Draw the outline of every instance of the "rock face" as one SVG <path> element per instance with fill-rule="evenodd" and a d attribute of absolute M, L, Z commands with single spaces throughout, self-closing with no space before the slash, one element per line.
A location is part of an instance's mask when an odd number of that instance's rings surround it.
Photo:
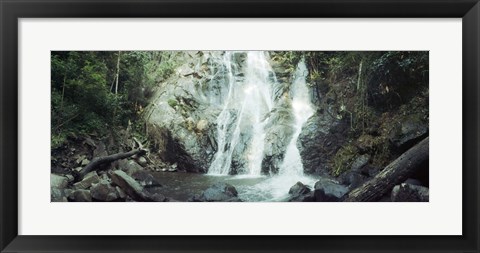
<path fill-rule="evenodd" d="M 400 185 L 396 185 L 393 189 L 391 195 L 391 201 L 394 202 L 428 202 L 429 200 L 429 189 L 425 187 L 417 185 L 407 184 L 409 183 L 403 183 Z"/>
<path fill-rule="evenodd" d="M 281 99 L 278 104 L 279 104 L 272 112 L 265 127 L 266 133 L 264 153 L 264 157 L 262 163 L 262 174 L 276 174 L 279 170 L 279 166 L 283 161 L 286 150 L 289 143 L 295 130 L 293 124 L 294 120 L 294 116 L 291 111 L 289 101 L 285 99 Z"/>
<path fill-rule="evenodd" d="M 147 110 L 146 120 L 150 137 L 155 141 L 155 150 L 164 160 L 172 163 L 177 162 L 179 170 L 193 172 L 206 172 L 216 149 L 215 130 L 217 117 L 221 109 L 222 97 L 229 91 L 225 89 L 226 76 L 222 74 L 215 75 L 218 71 L 222 71 L 213 59 L 220 57 L 220 52 L 179 52 L 176 58 L 180 66 L 176 69 L 176 73 L 169 78 L 164 85 L 158 87 L 152 100 L 152 104 Z M 203 54 L 200 58 L 197 54 Z"/>
<path fill-rule="evenodd" d="M 333 181 L 328 179 L 322 179 L 315 183 L 315 200 L 318 202 L 332 202 L 341 201 L 342 198 L 349 192 L 348 188 Z"/>
<path fill-rule="evenodd" d="M 239 195 L 238 194 L 236 190 L 232 185 L 225 183 L 217 183 L 212 186 L 203 192 L 198 198 L 194 198 L 194 201 L 209 202 L 234 202 L 241 201 L 237 196 Z"/>

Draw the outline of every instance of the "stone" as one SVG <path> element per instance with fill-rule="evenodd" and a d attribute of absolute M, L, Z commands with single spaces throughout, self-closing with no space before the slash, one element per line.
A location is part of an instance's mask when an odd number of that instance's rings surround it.
<path fill-rule="evenodd" d="M 397 185 L 392 189 L 391 196 L 391 201 L 394 202 L 429 202 L 429 189 L 426 187 L 405 183 L 401 183 L 403 184 Z"/>
<path fill-rule="evenodd" d="M 329 154 L 333 154 L 345 144 L 350 126 L 335 118 L 331 116 L 332 112 L 328 113 L 317 113 L 308 119 L 302 128 L 302 130 L 298 138 L 297 145 L 302 161 L 305 173 L 321 175 L 329 174 L 330 170 L 329 166 L 331 157 Z"/>
<path fill-rule="evenodd" d="M 145 167 L 147 164 L 148 163 L 145 157 L 141 156 L 143 157 L 139 157 L 137 160 L 138 164 L 142 166 L 143 167 Z"/>
<path fill-rule="evenodd" d="M 315 194 L 315 200 L 318 202 L 332 202 L 341 201 L 341 200 L 349 191 L 348 187 L 343 186 L 332 180 L 326 179 L 321 179 L 315 183 L 315 191 L 314 196 Z"/>
<path fill-rule="evenodd" d="M 296 195 L 292 196 L 287 199 L 288 202 L 315 202 L 315 198 L 314 191 L 311 191 L 307 193 L 302 195 Z"/>
<path fill-rule="evenodd" d="M 142 170 L 143 170 L 143 167 L 133 160 L 129 160 L 124 159 L 120 160 L 119 159 L 118 168 L 125 172 L 129 175 L 131 175 L 137 171 Z"/>
<path fill-rule="evenodd" d="M 89 164 L 90 162 L 90 160 L 86 159 L 84 159 L 82 160 L 80 165 L 83 166 L 85 166 Z"/>
<path fill-rule="evenodd" d="M 428 133 L 428 123 L 422 122 L 420 115 L 414 115 L 410 115 L 405 118 L 401 123 L 401 124 L 396 127 L 395 131 L 392 131 L 393 135 L 389 138 L 393 145 L 401 150 L 405 150 L 411 147 L 417 142 L 425 137 Z"/>
<path fill-rule="evenodd" d="M 307 186 L 302 183 L 302 182 L 298 182 L 290 188 L 288 193 L 291 195 L 297 196 L 306 194 L 310 192 L 312 190 Z"/>
<path fill-rule="evenodd" d="M 238 197 L 238 193 L 235 188 L 235 187 L 227 183 L 217 183 L 207 189 L 200 195 L 199 200 L 199 201 L 214 202 L 230 202 L 239 201 Z"/>
<path fill-rule="evenodd" d="M 101 157 L 108 156 L 108 153 L 107 153 L 105 144 L 102 142 L 98 142 L 96 145 L 96 147 L 93 152 L 93 157 Z"/>
<path fill-rule="evenodd" d="M 74 184 L 73 187 L 76 190 L 83 189 L 87 189 L 91 187 L 92 185 L 97 183 L 100 181 L 100 177 L 98 175 L 96 171 L 93 171 L 88 173 L 84 176 L 83 180 Z"/>
<path fill-rule="evenodd" d="M 60 189 L 55 187 L 51 187 L 51 202 L 67 202 L 69 197 L 73 191 L 74 190 L 68 189 Z"/>
<path fill-rule="evenodd" d="M 136 201 L 146 201 L 147 199 L 146 195 L 143 192 L 143 187 L 136 181 L 131 177 L 124 172 L 120 170 L 116 170 L 110 176 L 113 183 L 118 186 L 129 196 Z"/>
<path fill-rule="evenodd" d="M 370 160 L 370 156 L 367 154 L 363 154 L 355 159 L 351 166 L 351 170 L 354 171 L 358 171 L 363 167 L 368 164 L 369 160 Z"/>
<path fill-rule="evenodd" d="M 208 121 L 204 119 L 198 121 L 196 127 L 197 131 L 202 132 L 206 130 L 208 126 Z"/>
<path fill-rule="evenodd" d="M 160 182 L 155 179 L 153 175 L 150 172 L 143 170 L 139 171 L 136 171 L 136 172 L 132 174 L 132 178 L 133 178 L 143 186 L 149 186 L 147 187 L 158 186 L 162 186 Z"/>
<path fill-rule="evenodd" d="M 50 177 L 50 183 L 51 187 L 60 188 L 58 189 L 63 189 L 67 187 L 69 182 L 68 178 L 60 175 L 55 174 L 51 174 Z"/>
<path fill-rule="evenodd" d="M 114 187 L 107 181 L 103 180 L 98 183 L 93 185 L 90 190 L 92 198 L 99 201 L 113 201 L 119 199 L 120 197 L 115 187 Z"/>
<path fill-rule="evenodd" d="M 353 189 L 358 187 L 360 186 L 366 181 L 367 177 L 355 171 L 348 171 L 340 177 L 341 179 L 341 183 L 348 186 L 349 189 Z"/>
<path fill-rule="evenodd" d="M 118 194 L 121 199 L 125 199 L 127 197 L 126 193 L 119 187 L 118 186 L 114 187 L 116 188 Z"/>
<path fill-rule="evenodd" d="M 159 187 L 149 187 L 145 188 L 144 192 L 148 197 L 149 200 L 155 202 L 166 202 L 167 200 L 167 198 L 161 193 L 162 189 Z"/>
<path fill-rule="evenodd" d="M 81 189 L 77 190 L 75 190 L 70 196 L 70 200 L 77 202 L 91 202 L 92 200 L 92 198 L 89 190 Z"/>

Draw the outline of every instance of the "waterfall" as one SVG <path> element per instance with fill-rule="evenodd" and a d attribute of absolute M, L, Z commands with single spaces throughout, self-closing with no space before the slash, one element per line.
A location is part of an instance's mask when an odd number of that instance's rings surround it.
<path fill-rule="evenodd" d="M 293 124 L 295 131 L 288 145 L 282 162 L 279 167 L 279 173 L 276 175 L 258 184 L 251 187 L 244 187 L 240 188 L 242 192 L 242 196 L 246 201 L 258 199 L 263 199 L 269 201 L 282 201 L 288 197 L 288 192 L 289 188 L 299 181 L 313 188 L 314 184 L 318 179 L 304 175 L 302 162 L 297 143 L 300 134 L 303 126 L 306 122 L 314 113 L 314 108 L 310 101 L 309 91 L 306 82 L 308 71 L 303 60 L 301 60 L 296 69 L 293 82 L 290 91 L 290 96 L 292 108 L 292 112 L 295 116 Z"/>
<path fill-rule="evenodd" d="M 235 56 L 236 52 L 225 52 L 223 62 L 227 70 L 227 76 L 228 94 L 223 106 L 222 110 L 217 119 L 217 140 L 218 148 L 207 174 L 216 175 L 228 175 L 231 169 L 234 150 L 243 148 L 242 158 L 245 162 L 243 170 L 248 174 L 256 176 L 261 174 L 261 164 L 264 156 L 265 134 L 264 126 L 266 121 L 265 117 L 271 110 L 273 106 L 272 85 L 275 79 L 272 69 L 268 61 L 268 53 L 260 51 L 249 51 L 242 72 L 245 78 L 241 79 L 236 77 L 241 73 L 237 73 L 240 66 L 236 66 L 238 63 L 233 60 Z"/>
<path fill-rule="evenodd" d="M 295 119 L 294 125 L 295 131 L 289 144 L 287 147 L 283 162 L 282 163 L 279 168 L 279 175 L 298 176 L 303 176 L 303 166 L 298 148 L 297 147 L 297 141 L 302 129 L 302 127 L 306 122 L 314 113 L 313 105 L 311 105 L 309 91 L 306 82 L 306 78 L 308 74 L 308 71 L 303 59 L 299 63 L 295 72 L 294 81 L 291 88 L 292 108 Z"/>

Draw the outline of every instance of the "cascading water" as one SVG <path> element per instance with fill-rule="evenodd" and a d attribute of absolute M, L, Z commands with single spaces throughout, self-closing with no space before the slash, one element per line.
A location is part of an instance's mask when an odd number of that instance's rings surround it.
<path fill-rule="evenodd" d="M 290 92 L 292 111 L 295 117 L 293 124 L 295 131 L 287 147 L 283 161 L 279 167 L 279 172 L 278 174 L 252 187 L 248 187 L 242 188 L 243 192 L 243 198 L 247 200 L 250 198 L 253 200 L 258 199 L 273 201 L 285 199 L 288 195 L 288 188 L 299 181 L 306 185 L 312 186 L 318 180 L 304 175 L 301 157 L 297 145 L 297 141 L 303 126 L 314 113 L 313 105 L 311 105 L 309 91 L 306 82 L 308 71 L 303 60 L 299 62 L 295 73 L 294 80 L 291 87 Z"/>
<path fill-rule="evenodd" d="M 287 148 L 283 162 L 280 166 L 279 173 L 280 176 L 284 175 L 291 176 L 303 176 L 303 166 L 298 148 L 297 147 L 297 141 L 302 129 L 302 127 L 310 117 L 314 114 L 314 110 L 310 100 L 309 91 L 306 84 L 306 76 L 308 75 L 308 71 L 303 60 L 299 62 L 296 71 L 294 81 L 291 88 L 292 106 L 293 113 L 295 117 L 295 120 L 294 124 L 295 132 Z"/>
<path fill-rule="evenodd" d="M 225 175 L 229 174 L 231 168 L 233 156 L 236 148 L 245 147 L 244 158 L 245 162 L 243 170 L 248 174 L 254 176 L 260 176 L 261 172 L 261 164 L 264 156 L 265 134 L 264 126 L 266 121 L 265 117 L 271 110 L 273 106 L 272 89 L 272 82 L 274 82 L 273 73 L 272 69 L 268 62 L 266 53 L 261 51 L 248 51 L 243 73 L 245 75 L 243 80 L 237 80 L 234 66 L 238 68 L 233 60 L 236 53 L 230 52 L 226 52 L 224 56 L 223 63 L 227 69 L 229 91 L 222 110 L 217 119 L 217 138 L 218 148 L 208 171 L 209 175 Z"/>

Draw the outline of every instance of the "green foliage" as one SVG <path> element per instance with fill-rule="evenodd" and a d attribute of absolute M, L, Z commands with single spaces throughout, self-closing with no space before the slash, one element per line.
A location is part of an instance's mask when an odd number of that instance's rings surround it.
<path fill-rule="evenodd" d="M 350 169 L 351 166 L 358 152 L 357 148 L 352 144 L 347 144 L 339 149 L 336 153 L 332 160 L 333 161 L 332 174 L 332 175 L 337 176 Z"/>
<path fill-rule="evenodd" d="M 168 100 L 168 104 L 173 108 L 175 108 L 176 105 L 177 107 L 178 101 L 176 99 L 172 98 Z"/>
<path fill-rule="evenodd" d="M 64 142 L 68 133 L 78 134 L 95 132 L 101 134 L 113 127 L 125 127 L 129 120 L 133 120 L 142 113 L 147 104 L 158 75 L 164 78 L 174 72 L 172 61 L 163 62 L 163 55 L 168 53 L 139 51 L 129 52 L 114 52 L 108 51 L 92 52 L 71 51 L 67 52 L 59 51 L 51 53 L 51 102 L 52 148 L 56 148 Z M 116 78 L 118 72 L 118 83 Z"/>

